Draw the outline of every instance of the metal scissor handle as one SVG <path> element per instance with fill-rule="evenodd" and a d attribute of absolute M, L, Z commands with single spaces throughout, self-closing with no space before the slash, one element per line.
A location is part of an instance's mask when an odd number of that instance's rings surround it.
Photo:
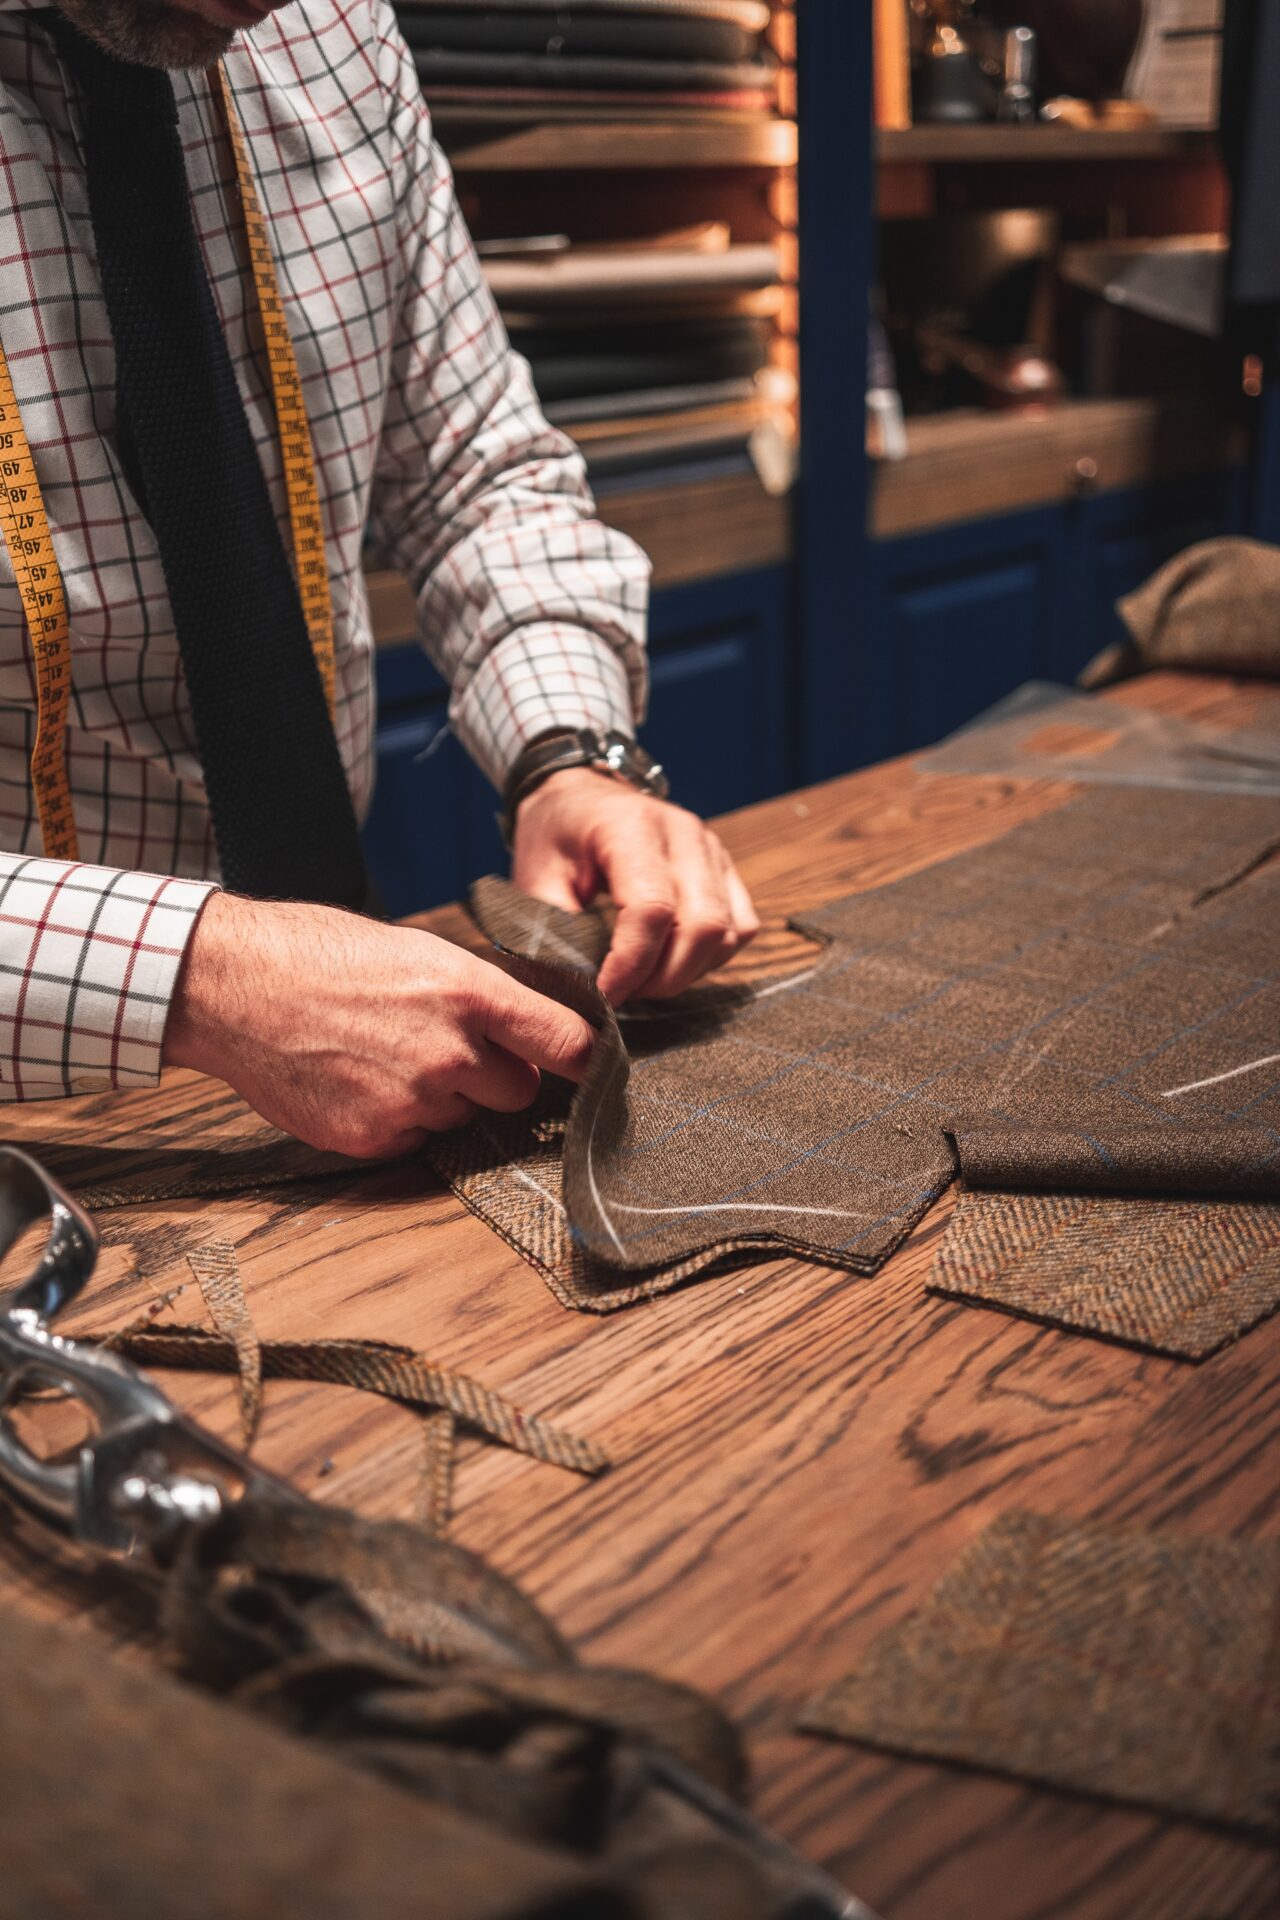
<path fill-rule="evenodd" d="M 29 1512 L 70 1539 L 111 1555 L 157 1554 L 186 1524 L 213 1517 L 253 1481 L 288 1490 L 189 1421 L 137 1366 L 109 1350 L 68 1340 L 52 1331 L 48 1322 L 83 1289 L 97 1265 L 98 1237 L 89 1219 L 32 1158 L 12 1147 L 0 1146 L 0 1259 L 9 1252 L 24 1231 L 47 1216 L 49 1235 L 34 1272 L 0 1301 L 0 1488 Z M 23 1442 L 7 1412 L 17 1394 L 34 1387 L 51 1387 L 83 1404 L 95 1427 L 70 1459 L 44 1460 Z"/>

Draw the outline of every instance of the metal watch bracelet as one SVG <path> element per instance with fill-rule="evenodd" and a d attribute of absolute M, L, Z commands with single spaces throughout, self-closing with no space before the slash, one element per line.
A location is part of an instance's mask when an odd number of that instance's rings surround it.
<path fill-rule="evenodd" d="M 669 795 L 669 783 L 662 767 L 631 737 L 614 730 L 602 734 L 591 729 L 565 729 L 541 735 L 525 748 L 514 763 L 505 785 L 502 810 L 497 819 L 508 849 L 513 841 L 516 811 L 523 800 L 554 773 L 578 767 L 593 768 L 619 777 L 640 791 L 664 800 Z"/>

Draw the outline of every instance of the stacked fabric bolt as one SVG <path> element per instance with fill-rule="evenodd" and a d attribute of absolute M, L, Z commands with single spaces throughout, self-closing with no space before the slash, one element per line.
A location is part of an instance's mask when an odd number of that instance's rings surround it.
<path fill-rule="evenodd" d="M 768 112 L 775 102 L 775 72 L 761 40 L 770 12 L 763 0 L 440 0 L 396 0 L 400 22 L 430 101 L 444 106 L 478 111 L 535 106 L 541 118 L 611 107 L 629 115 L 713 110 Z"/>
<path fill-rule="evenodd" d="M 711 222 L 697 228 L 611 244 L 575 245 L 562 236 L 537 241 L 481 243 L 482 261 L 516 347 L 529 361 L 547 416 L 580 443 L 595 479 L 624 474 L 649 466 L 742 452 L 764 420 L 791 396 L 781 390 L 783 377 L 767 368 L 771 317 L 778 299 L 779 260 L 773 246 L 733 244 L 725 224 Z"/>

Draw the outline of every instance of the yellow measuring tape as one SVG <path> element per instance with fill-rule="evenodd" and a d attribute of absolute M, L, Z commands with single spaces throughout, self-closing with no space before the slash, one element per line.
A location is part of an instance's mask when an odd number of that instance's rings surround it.
<path fill-rule="evenodd" d="M 65 593 L 31 450 L 20 416 L 8 364 L 0 343 L 0 523 L 31 635 L 37 682 L 37 726 L 30 767 L 44 851 L 49 858 L 77 859 L 78 843 L 66 766 L 65 739 L 71 684 L 70 624 Z M 225 71 L 218 67 L 218 86 L 234 155 L 239 192 L 268 357 L 290 519 L 295 570 L 305 620 L 332 718 L 335 704 L 335 642 L 323 527 L 313 449 L 298 367 L 281 297 L 268 233 L 242 131 Z"/>

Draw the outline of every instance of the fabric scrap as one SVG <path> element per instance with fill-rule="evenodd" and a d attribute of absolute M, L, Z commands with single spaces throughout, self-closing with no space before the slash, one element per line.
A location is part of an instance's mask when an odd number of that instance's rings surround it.
<path fill-rule="evenodd" d="M 1184 1539 L 1015 1512 L 1000 1519 L 973 1545 L 915 1614 L 880 1638 L 858 1670 L 815 1703 L 804 1716 L 804 1727 L 891 1751 L 959 1763 L 1234 1827 L 1272 1840 L 1280 1834 L 1280 1676 L 1276 1637 L 1280 1606 L 1280 1541 Z"/>
<path fill-rule="evenodd" d="M 1113 1135 L 1109 1147 L 1085 1131 L 985 1127 L 952 1134 L 962 1178 L 969 1189 L 989 1189 L 1076 1192 L 1168 1193 L 1173 1188 L 1200 1195 L 1280 1197 L 1280 1130 L 1238 1122 L 1207 1122 L 1182 1128 L 1138 1127 Z M 1267 1065 L 1280 1065 L 1279 1051 Z"/>
<path fill-rule="evenodd" d="M 1203 1361 L 1280 1309 L 1280 1204 L 1207 1199 L 1176 1200 L 1067 1193 L 975 1192 L 962 1195 L 940 1245 L 927 1283 L 930 1293 L 991 1307 L 1044 1324 L 1104 1337 L 1177 1358 Z"/>
<path fill-rule="evenodd" d="M 1149 1184 L 1179 1195 L 1193 1171 L 1213 1155 L 1226 1181 L 1265 1156 L 1268 1129 L 1280 1150 L 1280 874 L 1261 865 L 1280 840 L 1280 808 L 1254 796 L 1137 790 L 1090 794 L 994 843 L 878 890 L 854 895 L 791 923 L 825 947 L 817 962 L 762 988 L 704 989 L 690 1000 L 625 1009 L 621 1023 L 597 991 L 584 939 L 600 940 L 601 928 L 489 882 L 475 892 L 472 908 L 526 982 L 578 1009 L 600 1032 L 587 1078 L 570 1104 L 494 1121 L 429 1145 L 427 1157 L 470 1207 L 552 1278 L 559 1298 L 600 1311 L 652 1296 L 734 1255 L 790 1252 L 860 1273 L 874 1273 L 956 1175 L 949 1133 L 1006 1130 L 1032 1181 L 1028 1136 L 1045 1135 L 1046 1169 L 1061 1158 L 1061 1135 L 1091 1140 L 1100 1165 L 1147 1163 Z"/>
<path fill-rule="evenodd" d="M 446 1408 L 425 1415 L 422 1422 L 422 1439 L 423 1449 L 415 1518 L 427 1530 L 442 1535 L 447 1532 L 452 1513 L 453 1485 L 457 1432 L 457 1417 Z"/>
<path fill-rule="evenodd" d="M 1169 561 L 1138 590 L 1119 601 L 1117 609 L 1129 632 L 1130 639 L 1104 649 L 1083 671 L 1078 684 L 1090 689 L 1149 670 L 1165 668 L 1280 678 L 1280 625 L 1275 616 L 1280 597 L 1280 548 L 1252 539 L 1226 537 L 1195 544 Z"/>
<path fill-rule="evenodd" d="M 262 1347 L 247 1306 L 235 1243 L 225 1239 L 212 1239 L 187 1252 L 187 1262 L 196 1279 L 203 1299 L 218 1332 L 233 1345 L 236 1360 L 240 1398 L 242 1446 L 250 1448 L 256 1435 L 262 1408 L 263 1376 Z"/>
<path fill-rule="evenodd" d="M 434 1365 L 409 1348 L 374 1340 L 334 1338 L 303 1341 L 267 1340 L 260 1343 L 263 1377 L 330 1383 L 375 1393 L 420 1412 L 446 1411 L 468 1429 L 529 1458 L 588 1476 L 599 1475 L 610 1466 L 609 1456 L 594 1442 L 571 1434 L 535 1416 L 525 1414 L 502 1396 L 464 1376 Z M 238 1345 L 228 1334 L 198 1327 L 157 1325 L 146 1321 L 111 1337 L 114 1348 L 144 1366 L 174 1367 L 181 1370 L 235 1372 L 239 1365 Z"/>

